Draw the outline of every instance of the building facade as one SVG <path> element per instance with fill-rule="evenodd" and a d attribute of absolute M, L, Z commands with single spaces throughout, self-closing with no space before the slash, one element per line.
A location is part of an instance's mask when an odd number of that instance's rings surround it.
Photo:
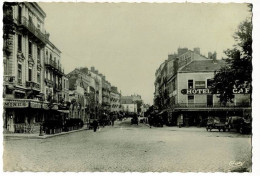
<path fill-rule="evenodd" d="M 178 49 L 178 54 L 173 57 L 169 58 L 157 69 L 156 74 L 154 100 L 154 104 L 159 110 L 159 114 L 163 116 L 165 122 L 170 123 L 173 125 L 183 124 L 187 126 L 192 125 L 205 125 L 206 119 L 210 116 L 217 116 L 225 119 L 229 115 L 242 115 L 246 112 L 250 112 L 251 108 L 250 99 L 250 95 L 245 92 L 235 93 L 234 103 L 228 103 L 224 105 L 219 102 L 218 95 L 210 93 L 210 85 L 211 81 L 214 77 L 214 73 L 227 63 L 223 60 L 217 60 L 216 53 L 209 53 L 208 58 L 199 54 L 200 50 L 196 48 L 192 51 L 185 49 Z M 173 64 L 169 65 L 169 64 L 173 59 Z M 235 88 L 233 92 L 239 92 Z"/>
<path fill-rule="evenodd" d="M 4 117 L 4 131 L 11 132 L 39 133 L 40 124 L 44 121 L 62 117 L 59 111 L 59 106 L 58 102 L 59 94 L 55 94 L 57 89 L 62 90 L 59 84 L 63 75 L 60 62 L 60 51 L 49 41 L 49 33 L 46 32 L 44 28 L 45 13 L 37 3 L 24 2 L 20 3 L 5 3 L 4 8 L 4 25 L 6 30 L 4 30 L 4 42 L 3 57 L 4 63 Z M 56 53 L 52 55 L 58 60 L 57 68 L 60 71 L 54 70 L 54 75 L 59 76 L 59 78 L 52 77 L 52 82 L 50 75 L 45 73 L 48 69 L 53 71 L 53 67 L 50 65 L 50 53 Z M 51 49 L 52 51 L 46 55 L 46 51 Z M 13 32 L 10 32 L 11 26 L 13 27 Z"/>
<path fill-rule="evenodd" d="M 111 106 L 111 112 L 115 112 L 119 113 L 121 110 L 121 94 L 118 92 L 117 87 L 113 86 L 111 88 L 110 98 Z"/>

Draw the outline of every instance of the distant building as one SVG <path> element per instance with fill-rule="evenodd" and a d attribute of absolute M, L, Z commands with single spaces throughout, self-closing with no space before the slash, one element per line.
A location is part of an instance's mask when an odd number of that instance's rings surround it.
<path fill-rule="evenodd" d="M 121 94 L 118 92 L 117 87 L 113 86 L 111 88 L 110 98 L 111 106 L 111 112 L 120 112 L 121 108 Z"/>
<path fill-rule="evenodd" d="M 121 103 L 123 112 L 128 113 L 137 113 L 137 103 L 133 101 L 132 97 L 130 96 L 122 96 L 121 99 Z"/>

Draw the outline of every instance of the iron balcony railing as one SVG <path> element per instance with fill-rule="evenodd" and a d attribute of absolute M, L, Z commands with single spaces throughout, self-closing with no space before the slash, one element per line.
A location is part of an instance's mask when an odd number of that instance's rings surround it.
<path fill-rule="evenodd" d="M 62 66 L 60 66 L 54 61 L 50 59 L 51 60 L 45 59 L 45 65 L 48 67 L 54 68 L 52 69 L 54 70 L 59 74 L 63 75 L 64 71 L 61 67 Z"/>
<path fill-rule="evenodd" d="M 14 84 L 15 82 L 15 76 L 4 75 L 3 79 L 4 77 L 4 83 L 9 84 Z"/>
<path fill-rule="evenodd" d="M 172 105 L 173 108 L 217 108 L 224 107 L 222 108 L 227 107 L 231 108 L 234 107 L 232 108 L 245 107 L 251 107 L 251 103 L 249 102 L 241 102 L 237 103 L 227 103 L 226 105 L 218 103 L 213 104 L 201 103 L 181 103 Z"/>
<path fill-rule="evenodd" d="M 21 19 L 20 24 L 28 29 L 30 32 L 44 43 L 48 42 L 47 41 L 46 34 L 45 34 L 33 24 L 34 23 L 30 21 L 25 17 L 23 16 Z"/>
<path fill-rule="evenodd" d="M 40 88 L 40 84 L 36 83 L 32 81 L 26 81 L 26 88 L 36 89 L 39 90 Z"/>
<path fill-rule="evenodd" d="M 55 88 L 57 91 L 61 91 L 62 89 L 62 84 L 55 84 Z"/>

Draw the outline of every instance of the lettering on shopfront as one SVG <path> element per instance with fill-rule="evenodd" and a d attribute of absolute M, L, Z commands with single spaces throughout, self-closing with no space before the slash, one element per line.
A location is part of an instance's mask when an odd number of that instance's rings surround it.
<path fill-rule="evenodd" d="M 211 89 L 182 89 L 181 92 L 183 94 L 193 94 L 191 95 L 196 94 L 211 94 L 213 93 L 209 90 Z M 233 94 L 247 94 L 251 91 L 250 90 L 249 88 L 242 88 L 240 89 L 233 89 Z"/>
<path fill-rule="evenodd" d="M 7 108 L 19 108 L 28 107 L 29 103 L 25 101 L 8 101 L 4 102 L 4 107 Z"/>
<path fill-rule="evenodd" d="M 35 102 L 30 102 L 30 107 L 33 108 L 40 108 L 38 109 L 42 108 L 42 107 L 41 103 Z"/>

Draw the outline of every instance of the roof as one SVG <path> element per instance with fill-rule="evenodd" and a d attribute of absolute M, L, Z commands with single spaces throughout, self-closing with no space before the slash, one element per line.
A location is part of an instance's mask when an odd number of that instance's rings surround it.
<path fill-rule="evenodd" d="M 132 99 L 126 98 L 122 98 L 121 100 L 121 104 L 135 104 Z"/>
<path fill-rule="evenodd" d="M 188 64 L 178 71 L 179 72 L 209 72 L 213 72 L 217 70 L 218 70 L 225 65 L 226 65 L 226 62 L 223 60 L 216 60 L 214 63 L 213 60 L 208 59 L 210 60 L 199 60 L 193 61 Z"/>

